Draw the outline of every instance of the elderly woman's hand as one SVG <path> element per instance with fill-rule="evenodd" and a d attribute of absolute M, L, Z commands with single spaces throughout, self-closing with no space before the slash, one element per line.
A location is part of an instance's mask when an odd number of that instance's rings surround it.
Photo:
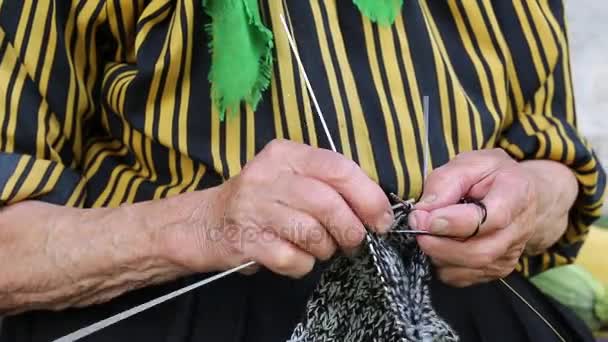
<path fill-rule="evenodd" d="M 432 260 L 436 267 L 440 279 L 446 283 L 455 286 L 466 286 L 503 277 L 513 271 L 528 242 L 535 232 L 538 196 L 536 178 L 521 164 L 513 160 L 502 149 L 496 149 L 463 153 L 445 165 L 433 171 L 429 176 L 425 184 L 423 197 L 410 217 L 410 226 L 450 237 L 446 238 L 427 236 L 418 237 L 419 246 Z M 464 196 L 481 201 L 487 209 L 487 219 L 479 228 L 477 235 L 471 237 L 482 220 L 484 212 L 480 206 L 472 203 L 466 204 L 458 203 Z"/>
<path fill-rule="evenodd" d="M 316 259 L 328 260 L 339 248 L 348 253 L 359 247 L 366 234 L 364 223 L 380 231 L 388 229 L 394 218 L 388 199 L 380 187 L 363 172 L 357 164 L 338 153 L 289 141 L 277 140 L 267 145 L 255 158 L 246 165 L 240 174 L 217 188 L 213 196 L 213 204 L 193 216 L 195 222 L 208 222 L 203 226 L 194 223 L 184 239 L 180 239 L 173 249 L 180 263 L 193 270 L 198 270 L 198 262 L 205 261 L 196 257 L 196 251 L 213 250 L 215 263 L 219 269 L 228 269 L 251 259 L 277 273 L 294 277 L 303 276 L 312 269 Z"/>

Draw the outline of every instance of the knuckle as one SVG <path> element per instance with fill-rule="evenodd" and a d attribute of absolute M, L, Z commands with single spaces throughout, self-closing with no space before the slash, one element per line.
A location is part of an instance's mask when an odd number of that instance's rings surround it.
<path fill-rule="evenodd" d="M 441 181 L 449 177 L 449 169 L 446 165 L 448 164 L 445 165 L 440 167 L 436 169 L 428 176 L 429 180 Z"/>
<path fill-rule="evenodd" d="M 501 159 L 509 158 L 510 160 L 510 157 L 503 148 L 494 148 L 490 150 L 490 153 L 494 156 Z"/>
<path fill-rule="evenodd" d="M 238 176 L 238 183 L 242 185 L 243 184 L 248 184 L 261 182 L 264 178 L 266 173 L 262 171 L 254 165 L 247 165 L 241 172 Z"/>
<path fill-rule="evenodd" d="M 321 222 L 323 222 L 327 229 L 331 230 L 335 225 L 339 225 L 348 220 L 348 216 L 343 205 L 342 204 L 343 200 L 339 194 L 328 188 L 321 188 L 317 190 L 316 194 L 319 201 L 319 210 Z"/>
<path fill-rule="evenodd" d="M 487 267 L 480 269 L 480 278 L 483 279 L 493 280 L 499 278 L 500 268 L 498 265 L 488 265 Z"/>
<path fill-rule="evenodd" d="M 353 161 L 345 157 L 339 157 L 339 161 L 336 165 L 334 173 L 335 177 L 341 181 L 345 181 L 351 179 L 359 170 L 359 166 Z"/>
<path fill-rule="evenodd" d="M 496 259 L 496 256 L 494 251 L 490 250 L 483 250 L 479 252 L 477 256 L 473 259 L 472 266 L 476 268 L 483 268 L 493 264 Z"/>
<path fill-rule="evenodd" d="M 266 155 L 270 157 L 274 157 L 279 156 L 285 153 L 286 148 L 290 143 L 289 141 L 282 139 L 273 139 L 265 146 L 261 152 L 261 154 Z"/>
<path fill-rule="evenodd" d="M 461 161 L 461 160 L 465 159 L 465 160 L 470 158 L 473 157 L 479 153 L 479 151 L 464 151 L 459 153 L 455 156 L 455 160 Z"/>
<path fill-rule="evenodd" d="M 367 194 L 366 197 L 368 205 L 368 208 L 374 216 L 381 216 L 386 212 L 390 210 L 390 204 L 385 194 L 384 194 L 379 187 L 377 190 Z"/>
<path fill-rule="evenodd" d="M 514 264 L 512 268 L 510 262 L 497 263 L 499 264 L 492 265 L 483 270 L 484 272 L 484 278 L 494 280 L 496 279 L 503 278 L 509 275 L 513 270 L 515 266 Z"/>
<path fill-rule="evenodd" d="M 445 184 L 449 179 L 453 178 L 453 174 L 452 176 L 449 168 L 446 163 L 446 165 L 440 167 L 432 171 L 429 175 L 427 179 L 426 184 L 425 186 L 441 184 Z"/>
<path fill-rule="evenodd" d="M 315 160 L 314 164 L 318 169 L 318 173 L 323 174 L 326 179 L 331 183 L 338 183 L 342 184 L 352 179 L 360 167 L 353 161 L 338 153 L 332 151 L 321 149 L 312 149 L 308 157 Z"/>
<path fill-rule="evenodd" d="M 312 226 L 307 230 L 304 243 L 304 249 L 312 253 L 320 259 L 323 260 L 327 260 L 333 255 L 335 248 L 331 239 L 329 235 L 322 226 L 317 224 L 317 225 Z"/>
<path fill-rule="evenodd" d="M 345 203 L 342 197 L 336 192 L 328 190 L 319 204 L 320 210 L 320 222 L 322 222 L 324 230 L 329 232 L 335 236 L 336 240 L 341 241 L 358 240 L 353 243 L 359 243 L 364 237 L 364 231 L 361 223 L 351 210 L 349 206 Z"/>

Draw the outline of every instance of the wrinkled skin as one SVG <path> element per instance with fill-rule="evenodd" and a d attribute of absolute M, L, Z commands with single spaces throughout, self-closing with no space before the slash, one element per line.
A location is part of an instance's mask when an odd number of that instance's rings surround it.
<path fill-rule="evenodd" d="M 418 236 L 418 242 L 422 250 L 431 258 L 440 279 L 450 285 L 461 287 L 505 277 L 513 271 L 528 242 L 535 232 L 535 219 L 537 208 L 537 192 L 534 179 L 525 167 L 511 158 L 501 149 L 494 149 L 462 153 L 445 165 L 433 171 L 425 182 L 423 198 L 410 217 L 409 224 L 414 227 L 457 238 L 446 238 L 426 236 Z M 477 204 L 458 204 L 463 196 L 481 200 L 487 209 L 487 219 L 480 227 L 478 235 L 468 238 L 475 230 L 482 218 L 483 212 Z"/>
<path fill-rule="evenodd" d="M 380 232 L 386 231 L 394 219 L 390 204 L 382 189 L 363 172 L 357 164 L 340 154 L 285 140 L 275 140 L 267 145 L 253 160 L 246 164 L 240 175 L 234 177 L 219 187 L 218 205 L 210 213 L 215 219 L 211 229 L 215 231 L 213 244 L 220 254 L 218 258 L 224 262 L 224 268 L 230 268 L 249 260 L 253 260 L 277 273 L 294 277 L 300 277 L 311 271 L 316 259 L 327 260 L 339 250 L 352 254 L 361 245 L 366 233 L 364 223 Z M 205 244 L 209 244 L 209 238 L 203 240 Z"/>

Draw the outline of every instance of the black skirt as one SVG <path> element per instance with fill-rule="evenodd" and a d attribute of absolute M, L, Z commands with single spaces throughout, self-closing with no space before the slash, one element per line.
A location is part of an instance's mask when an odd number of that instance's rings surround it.
<path fill-rule="evenodd" d="M 294 326 L 300 320 L 308 296 L 316 284 L 321 270 L 318 270 L 300 281 L 285 278 L 263 271 L 252 277 L 234 275 L 216 282 L 96 333 L 82 341 L 140 341 L 187 342 L 228 341 L 232 342 L 259 341 L 284 341 L 289 337 Z M 559 341 L 554 332 L 525 304 L 498 281 L 466 288 L 452 288 L 433 280 L 431 285 L 434 305 L 439 314 L 457 331 L 462 341 L 535 341 Z M 154 287 L 134 292 L 108 303 L 87 308 L 60 312 L 34 312 L 7 318 L 3 326 L 0 342 L 22 342 L 49 341 L 118 312 L 196 280 L 192 278 L 182 280 L 169 285 Z M 545 296 L 523 277 L 514 273 L 506 279 L 530 304 L 536 308 L 567 341 L 595 341 L 582 321 L 566 308 Z"/>

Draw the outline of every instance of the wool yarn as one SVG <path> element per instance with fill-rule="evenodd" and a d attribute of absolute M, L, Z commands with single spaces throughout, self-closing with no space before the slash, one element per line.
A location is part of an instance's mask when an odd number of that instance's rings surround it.
<path fill-rule="evenodd" d="M 296 327 L 288 342 L 312 342 L 347 341 L 352 342 L 375 341 L 459 341 L 458 336 L 450 327 L 433 309 L 428 283 L 431 273 L 428 257 L 419 249 L 414 236 L 402 234 L 389 234 L 381 236 L 369 231 L 364 250 L 353 258 L 338 256 L 324 272 L 319 283 L 308 302 L 303 319 Z M 399 220 L 402 226 L 406 221 L 402 216 Z"/>

